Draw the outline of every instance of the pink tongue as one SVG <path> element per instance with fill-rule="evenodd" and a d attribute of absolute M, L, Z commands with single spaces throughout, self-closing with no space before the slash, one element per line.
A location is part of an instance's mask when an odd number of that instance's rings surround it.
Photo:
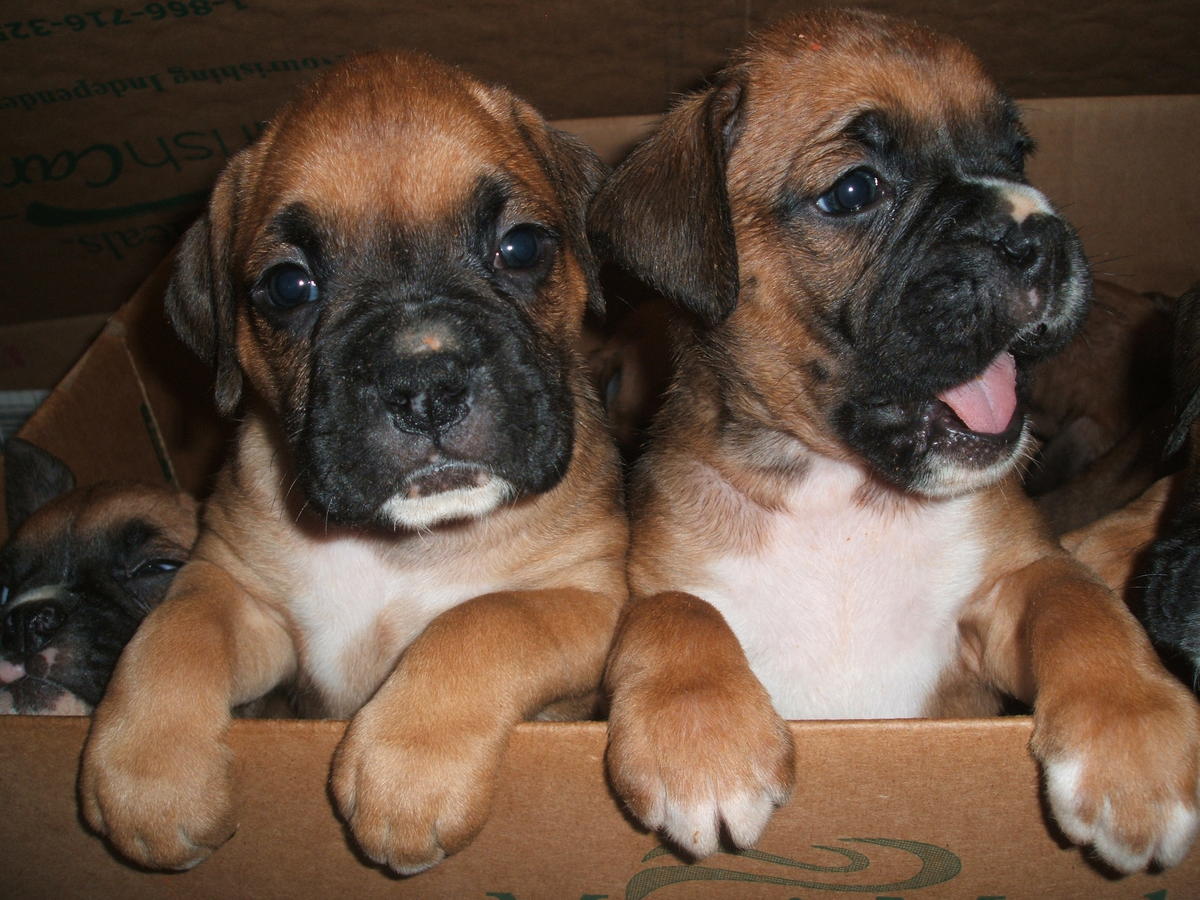
<path fill-rule="evenodd" d="M 969 429 L 978 433 L 995 434 L 1003 432 L 1011 422 L 1016 406 L 1016 373 L 1015 362 L 1011 354 L 1004 352 L 995 359 L 981 376 L 939 394 L 937 398 L 947 404 Z"/>

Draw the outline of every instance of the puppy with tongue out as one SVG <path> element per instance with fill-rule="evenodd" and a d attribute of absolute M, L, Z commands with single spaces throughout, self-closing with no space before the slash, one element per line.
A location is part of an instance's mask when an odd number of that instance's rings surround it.
<path fill-rule="evenodd" d="M 1027 365 L 1062 347 L 1081 322 L 1091 293 L 1087 267 L 1076 234 L 1023 175 L 1028 141 L 1016 112 L 961 43 L 911 25 L 844 9 L 790 19 L 761 35 L 704 91 L 683 99 L 607 181 L 588 213 L 593 243 L 678 304 L 677 371 L 631 485 L 630 594 L 608 662 L 610 780 L 630 810 L 692 857 L 756 842 L 795 777 L 790 719 L 995 715 L 1007 694 L 1034 705 L 1032 751 L 1043 769 L 1049 806 L 1062 832 L 1124 872 L 1181 860 L 1197 828 L 1200 708 L 1162 669 L 1139 627 L 1120 602 L 1056 544 L 1017 482 L 1017 465 L 1030 440 L 1020 400 Z"/>

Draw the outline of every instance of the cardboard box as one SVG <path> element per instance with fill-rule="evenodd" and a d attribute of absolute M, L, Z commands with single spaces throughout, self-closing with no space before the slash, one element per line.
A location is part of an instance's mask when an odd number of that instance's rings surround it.
<path fill-rule="evenodd" d="M 120 862 L 80 824 L 73 787 L 87 720 L 0 716 L 0 882 L 10 896 L 286 897 L 334 895 L 515 900 L 579 898 L 810 898 L 830 892 L 893 898 L 1184 898 L 1200 896 L 1200 849 L 1173 870 L 1115 879 L 1056 837 L 1042 806 L 1037 769 L 1027 751 L 1029 719 L 794 723 L 799 779 L 793 801 L 776 815 L 757 851 L 686 864 L 625 818 L 603 778 L 604 724 L 522 724 L 512 739 L 492 817 L 474 845 L 429 872 L 408 880 L 393 878 L 360 860 L 333 811 L 326 789 L 329 762 L 345 723 L 329 721 L 238 721 L 229 732 L 238 764 L 241 803 L 239 833 L 209 860 L 187 874 L 146 873 Z M 1190 189 L 1162 197 L 1162 173 L 1188 172 L 1200 137 L 1200 96 L 1039 100 L 1025 105 L 1029 125 L 1042 146 L 1031 174 L 1057 204 L 1069 210 L 1099 271 L 1137 287 L 1174 291 L 1200 278 L 1200 192 Z M 226 432 L 209 405 L 208 375 L 169 334 L 160 307 L 165 270 L 161 268 L 119 312 L 22 433 L 66 459 L 83 482 L 113 475 L 172 480 L 201 491 L 223 447 Z M 614 158 L 653 121 L 643 116 L 562 122 Z"/>
<path fill-rule="evenodd" d="M 1038 773 L 1027 751 L 1029 719 L 794 723 L 799 778 L 793 801 L 776 815 L 757 851 L 688 865 L 626 819 L 603 781 L 603 724 L 525 724 L 513 735 L 491 819 L 472 847 L 415 879 L 395 879 L 359 859 L 326 794 L 329 761 L 345 723 L 329 721 L 238 721 L 230 731 L 240 786 L 239 832 L 213 858 L 187 874 L 144 873 L 121 862 L 80 824 L 73 787 L 87 719 L 0 716 L 0 895 L 30 897 L 273 897 L 331 896 L 574 900 L 578 898 L 811 898 L 839 892 L 879 898 L 1187 898 L 1200 896 L 1200 848 L 1175 870 L 1114 879 L 1055 836 L 1040 799 Z M 297 84 L 347 51 L 383 45 L 417 45 L 513 87 L 556 117 L 595 117 L 562 121 L 615 160 L 666 101 L 716 67 L 746 30 L 795 7 L 784 1 L 685 0 L 676 4 L 550 2 L 522 7 L 476 0 L 324 4 L 275 0 L 204 0 L 83 11 L 66 0 L 48 0 L 25 18 L 0 24 L 6 66 L 0 80 L 0 244 L 7 280 L 0 324 L 112 310 L 157 263 L 198 208 L 216 171 Z M 1008 0 L 981 13 L 949 0 L 869 3 L 913 16 L 966 38 L 1023 105 L 1040 148 L 1030 175 L 1077 224 L 1098 274 L 1140 289 L 1177 293 L 1200 278 L 1200 193 L 1189 179 L 1200 143 L 1200 71 L 1194 50 L 1200 7 L 1192 2 L 1063 3 Z M 163 479 L 202 493 L 229 434 L 209 404 L 208 373 L 178 344 L 161 319 L 161 267 L 111 320 L 22 433 L 65 459 L 82 484 L 111 476 Z"/>

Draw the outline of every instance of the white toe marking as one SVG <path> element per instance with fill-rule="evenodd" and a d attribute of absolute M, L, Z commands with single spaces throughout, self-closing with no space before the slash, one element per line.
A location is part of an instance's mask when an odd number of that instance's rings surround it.
<path fill-rule="evenodd" d="M 1095 823 L 1087 824 L 1078 815 L 1078 791 L 1082 778 L 1083 764 L 1081 759 L 1066 759 L 1047 762 L 1045 766 L 1045 777 L 1047 793 L 1056 822 L 1069 839 L 1078 844 L 1087 844 L 1093 840 L 1095 832 Z"/>
<path fill-rule="evenodd" d="M 1154 857 L 1156 861 L 1165 866 L 1173 866 L 1182 861 L 1200 829 L 1200 816 L 1195 808 L 1176 802 L 1171 807 L 1166 817 L 1165 827 Z"/>
<path fill-rule="evenodd" d="M 1096 854 L 1119 871 L 1130 873 L 1144 869 L 1149 862 L 1152 848 L 1148 845 L 1143 851 L 1136 851 L 1128 845 L 1121 842 L 1115 836 L 1115 823 L 1110 802 L 1106 798 L 1101 805 L 1101 811 L 1097 818 L 1092 845 Z"/>
<path fill-rule="evenodd" d="M 719 838 L 718 825 L 718 813 L 712 800 L 692 804 L 667 804 L 663 829 L 668 836 L 683 849 L 697 858 L 707 857 L 718 849 Z"/>
<path fill-rule="evenodd" d="M 722 818 L 732 841 L 738 848 L 745 848 L 755 845 L 766 826 L 774 810 L 775 804 L 765 791 L 756 794 L 746 793 L 739 793 L 725 799 L 721 805 Z"/>
<path fill-rule="evenodd" d="M 649 829 L 656 830 L 663 828 L 666 820 L 666 809 L 667 803 L 665 791 L 660 788 L 653 792 L 653 797 L 644 817 L 644 823 Z"/>
<path fill-rule="evenodd" d="M 432 868 L 440 862 L 445 859 L 445 852 L 439 847 L 433 859 L 426 862 L 410 865 L 400 865 L 398 864 L 389 866 L 393 871 L 402 876 L 410 876 L 418 874 Z"/>

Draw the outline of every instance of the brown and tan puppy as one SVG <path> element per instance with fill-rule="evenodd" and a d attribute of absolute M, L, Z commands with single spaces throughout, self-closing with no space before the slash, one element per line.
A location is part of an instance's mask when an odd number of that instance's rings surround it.
<path fill-rule="evenodd" d="M 464 846 L 484 824 L 509 730 L 525 717 L 588 713 L 625 588 L 625 536 L 617 456 L 575 344 L 587 304 L 599 300 L 583 227 L 587 200 L 602 171 L 593 154 L 508 93 L 420 55 L 385 54 L 359 58 L 333 70 L 278 116 L 258 143 L 237 157 L 220 177 L 207 216 L 187 234 L 167 300 L 168 312 L 184 339 L 215 365 L 217 403 L 242 418 L 233 456 L 219 477 L 193 558 L 123 656 L 85 747 L 80 783 L 83 814 L 124 856 L 153 868 L 195 865 L 231 835 L 237 819 L 226 732 L 231 707 L 286 682 L 309 715 L 353 718 L 332 764 L 335 803 L 366 856 L 400 873 L 416 873 Z"/>
<path fill-rule="evenodd" d="M 631 602 L 623 614 L 605 678 L 612 697 L 608 768 L 615 788 L 636 815 L 696 857 L 711 853 L 724 833 L 739 847 L 755 841 L 794 780 L 793 750 L 784 719 L 991 715 L 1005 693 L 1035 703 L 1033 752 L 1044 768 L 1049 804 L 1062 831 L 1124 871 L 1181 859 L 1196 831 L 1200 708 L 1161 667 L 1138 624 L 1111 593 L 1057 545 L 1021 489 L 1015 467 L 1031 440 L 1017 387 L 1028 364 L 1063 346 L 1085 313 L 1090 278 L 1076 236 L 1022 173 L 1029 142 L 1014 110 L 962 44 L 918 27 L 863 13 L 831 10 L 788 20 L 762 34 L 704 91 L 684 99 L 612 176 L 593 203 L 589 228 L 618 261 L 676 300 L 689 318 L 677 372 L 632 485 Z"/>

